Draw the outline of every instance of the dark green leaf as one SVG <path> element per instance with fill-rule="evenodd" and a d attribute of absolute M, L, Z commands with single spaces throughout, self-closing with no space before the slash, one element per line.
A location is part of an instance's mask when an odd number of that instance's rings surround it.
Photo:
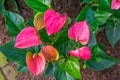
<path fill-rule="evenodd" d="M 110 7 L 111 9 L 110 5 L 110 1 L 108 0 L 100 0 L 99 5 L 99 9 L 102 11 L 110 11 L 111 10 Z"/>
<path fill-rule="evenodd" d="M 86 18 L 87 13 L 90 8 L 89 6 L 85 6 L 82 10 L 78 15 L 76 19 L 74 20 L 77 22 L 87 19 Z"/>
<path fill-rule="evenodd" d="M 14 41 L 10 42 L 0 47 L 0 50 L 8 59 L 17 64 L 24 65 L 22 66 L 26 65 L 26 59 L 25 61 L 27 50 L 25 49 L 18 49 L 14 48 L 14 42 L 12 42 Z"/>
<path fill-rule="evenodd" d="M 15 11 L 19 11 L 18 6 L 16 0 L 12 0 L 12 2 L 15 8 Z"/>
<path fill-rule="evenodd" d="M 46 11 L 48 8 L 48 6 L 42 3 L 41 0 L 25 0 L 25 2 L 28 6 L 34 10 L 42 12 Z"/>
<path fill-rule="evenodd" d="M 43 41 L 44 42 L 51 42 L 51 41 L 47 33 L 45 28 L 41 30 L 40 29 L 39 33 L 41 37 L 41 38 Z"/>
<path fill-rule="evenodd" d="M 89 9 L 86 15 L 86 20 L 88 23 L 92 32 L 95 34 L 97 33 L 98 29 L 98 21 L 95 19 L 93 10 L 90 8 Z"/>
<path fill-rule="evenodd" d="M 14 37 L 17 36 L 18 33 L 24 28 L 25 28 L 24 20 L 19 14 L 6 11 L 3 12 L 6 19 L 6 27 L 10 36 Z"/>
<path fill-rule="evenodd" d="M 44 74 L 46 78 L 52 75 L 54 75 L 54 65 L 52 63 L 48 63 L 45 71 Z"/>
<path fill-rule="evenodd" d="M 106 31 L 105 29 L 107 37 L 107 38 L 110 44 L 113 46 L 118 42 L 119 39 L 120 41 L 120 20 L 118 18 L 114 24 L 112 23 L 108 23 L 107 27 L 106 25 Z"/>
<path fill-rule="evenodd" d="M 112 14 L 108 12 L 104 11 L 98 11 L 94 12 L 94 14 L 99 23 L 99 25 L 103 25 L 108 19 Z"/>
<path fill-rule="evenodd" d="M 34 27 L 32 26 L 34 26 L 33 21 L 35 19 L 31 18 L 27 20 L 27 25 Z"/>
<path fill-rule="evenodd" d="M 69 50 L 71 50 L 73 48 L 74 42 L 69 39 L 68 36 L 68 31 L 69 30 L 65 29 L 59 34 L 59 36 L 53 45 L 54 46 L 56 47 L 60 54 L 67 54 Z"/>
<path fill-rule="evenodd" d="M 97 42 L 96 43 L 96 38 L 95 33 L 94 35 L 91 31 L 90 35 L 90 39 L 88 43 L 88 45 L 92 50 L 92 48 Z"/>
<path fill-rule="evenodd" d="M 62 44 L 68 41 L 69 41 L 68 35 L 68 31 L 69 30 L 65 29 L 59 34 L 59 36 L 53 45 L 53 46 L 57 46 Z"/>
<path fill-rule="evenodd" d="M 78 59 L 74 57 L 71 57 L 71 59 L 62 63 L 61 62 L 60 68 L 66 72 L 68 73 L 75 78 L 80 79 L 81 79 L 80 69 L 80 65 Z"/>
<path fill-rule="evenodd" d="M 95 58 L 93 58 L 88 61 L 87 62 L 87 67 L 91 68 L 95 70 L 103 70 L 107 68 L 109 68 L 118 63 L 120 61 L 107 55 L 97 46 L 96 47 L 96 51 L 95 49 L 93 54 L 97 54 L 97 57 L 99 57 L 99 62 L 97 59 L 97 61 L 93 59 Z"/>
<path fill-rule="evenodd" d="M 56 46 L 56 47 L 60 54 L 67 54 L 69 50 L 72 50 L 73 48 L 74 42 L 70 40 L 68 41 Z"/>
<path fill-rule="evenodd" d="M 5 10 L 4 5 L 5 0 L 0 0 L 0 12 L 2 12 L 2 10 Z"/>
<path fill-rule="evenodd" d="M 69 39 L 68 36 L 68 31 L 69 30 L 65 29 L 59 34 L 59 36 L 53 45 L 54 46 L 56 47 L 60 54 L 67 54 L 69 50 L 73 48 L 74 42 Z"/>
<path fill-rule="evenodd" d="M 27 72 L 28 70 L 27 66 L 22 66 L 18 65 L 18 72 Z"/>
<path fill-rule="evenodd" d="M 83 5 L 85 3 L 91 3 L 95 1 L 96 0 L 84 0 L 82 1 Z"/>
<path fill-rule="evenodd" d="M 56 80 L 76 80 L 74 78 L 70 76 L 67 72 L 61 70 L 58 63 L 58 65 L 57 65 L 56 63 L 54 74 Z"/>

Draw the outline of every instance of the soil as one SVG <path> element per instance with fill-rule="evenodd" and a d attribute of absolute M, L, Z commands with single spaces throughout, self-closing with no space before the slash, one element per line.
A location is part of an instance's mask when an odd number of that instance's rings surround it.
<path fill-rule="evenodd" d="M 96 71 L 89 69 L 84 69 L 86 70 L 82 69 L 81 71 L 83 78 L 83 80 L 120 80 L 120 64 L 118 64 L 116 65 L 111 68 L 104 70 L 100 71 Z M 67 12 L 70 17 L 72 18 L 72 19 L 74 23 L 74 20 L 82 8 L 83 5 L 80 4 L 81 0 L 53 0 L 52 5 L 55 10 L 60 12 L 63 13 Z M 105 31 L 101 31 L 103 32 L 98 33 L 97 37 L 97 41 L 100 43 L 101 43 L 106 46 L 107 50 L 106 48 L 106 53 L 109 55 L 118 59 L 120 59 L 120 41 L 113 47 L 111 47 L 111 46 L 108 42 L 105 35 Z M 41 74 L 37 76 L 32 75 L 30 72 L 26 72 L 24 73 L 19 73 L 17 77 L 16 76 L 16 80 L 54 80 L 54 77 L 50 77 L 46 79 L 45 79 L 43 74 Z M 19 11 L 18 13 L 22 16 L 23 16 L 25 20 L 26 20 L 33 17 L 33 11 L 29 8 L 27 6 L 24 2 L 24 0 L 17 0 L 19 5 Z M 4 18 L 0 13 L 0 45 L 4 44 L 5 43 L 6 43 L 12 39 L 9 37 L 7 32 L 5 28 L 5 22 Z M 9 1 L 11 0 L 5 0 L 7 1 L 6 4 L 6 9 L 10 11 L 14 11 L 14 10 L 11 3 Z"/>

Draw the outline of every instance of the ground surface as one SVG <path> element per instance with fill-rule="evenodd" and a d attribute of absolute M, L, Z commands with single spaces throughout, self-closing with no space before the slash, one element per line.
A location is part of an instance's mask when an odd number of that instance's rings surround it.
<path fill-rule="evenodd" d="M 84 70 L 83 71 L 83 68 L 81 72 L 83 76 L 83 80 L 120 80 L 120 64 L 118 64 L 116 65 L 111 68 L 104 70 L 100 71 L 96 71 L 89 69 Z M 2 65 L 4 67 L 1 67 L 1 65 L 0 66 L 0 79 L 4 80 L 3 78 L 5 77 L 5 80 L 10 80 L 12 79 L 7 76 L 10 76 L 10 74 L 13 74 L 9 72 L 14 71 L 13 73 L 16 73 L 14 74 L 15 80 L 45 80 L 45 78 L 44 78 L 43 74 L 41 74 L 37 76 L 35 76 L 28 72 L 26 73 L 19 73 L 19 75 L 16 71 L 16 67 L 13 63 L 7 62 L 4 66 Z M 60 11 L 61 13 L 66 12 L 67 12 L 70 17 L 71 17 L 73 21 L 82 8 L 82 5 L 79 4 L 81 0 L 53 0 L 53 4 L 52 2 L 53 7 L 56 11 Z M 97 40 L 98 42 L 103 44 L 107 47 L 106 52 L 107 54 L 116 58 L 120 59 L 120 41 L 114 46 L 116 47 L 111 47 L 106 38 L 104 31 L 100 33 L 97 36 Z M 5 43 L 6 43 L 11 40 L 10 36 L 9 38 L 7 32 L 5 28 L 4 19 L 4 18 L 0 13 L 0 45 L 4 44 Z M 23 16 L 25 20 L 29 19 L 29 18 L 33 17 L 33 14 L 31 10 L 24 4 L 24 0 L 18 0 L 19 4 L 19 11 L 18 13 Z M 9 0 L 7 2 L 7 10 L 9 10 L 13 11 L 13 7 L 10 6 L 12 6 L 9 1 Z M 51 77 L 47 79 L 46 80 L 55 80 L 53 79 L 55 78 Z M 8 71 L 6 71 L 2 69 L 6 69 Z M 6 58 L 4 61 L 6 62 Z M 1 74 L 2 74 L 4 75 L 1 76 Z M 1 61 L 0 64 L 1 64 L 2 63 Z M 12 69 L 11 67 L 12 65 Z M 9 69 L 10 67 L 10 71 Z M 16 75 L 17 73 L 17 77 Z"/>

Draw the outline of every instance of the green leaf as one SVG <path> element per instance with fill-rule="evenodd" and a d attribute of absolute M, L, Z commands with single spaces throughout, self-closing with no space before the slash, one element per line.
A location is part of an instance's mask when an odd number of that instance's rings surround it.
<path fill-rule="evenodd" d="M 61 33 L 60 33 L 58 38 L 57 39 L 54 43 L 53 46 L 57 46 L 63 44 L 65 42 L 69 41 L 68 34 L 68 30 L 67 29 L 63 29 L 65 30 L 61 31 Z"/>
<path fill-rule="evenodd" d="M 56 80 L 77 80 L 75 79 L 66 72 L 61 70 L 58 63 L 58 65 L 57 65 L 56 63 L 55 68 L 54 75 Z"/>
<path fill-rule="evenodd" d="M 15 11 L 19 11 L 18 6 L 16 0 L 12 0 L 12 2 L 15 8 Z"/>
<path fill-rule="evenodd" d="M 110 2 L 109 0 L 100 0 L 99 4 L 98 8 L 99 6 L 99 10 L 104 11 L 111 11 Z"/>
<path fill-rule="evenodd" d="M 96 43 L 96 38 L 95 34 L 91 32 L 90 35 L 90 39 L 88 43 L 88 45 L 92 50 L 92 48 L 97 42 Z"/>
<path fill-rule="evenodd" d="M 98 11 L 94 12 L 94 14 L 99 23 L 99 25 L 103 25 L 108 19 L 112 14 L 108 12 L 104 11 Z"/>
<path fill-rule="evenodd" d="M 68 31 L 69 30 L 65 29 L 62 31 L 61 32 L 59 35 L 59 36 L 53 45 L 54 46 L 56 47 L 60 54 L 67 54 L 69 50 L 71 50 L 73 48 L 74 42 L 69 39 L 68 36 Z"/>
<path fill-rule="evenodd" d="M 100 58 L 99 53 L 99 48 L 97 43 L 92 47 L 91 51 L 92 53 L 92 60 L 94 60 L 94 61 L 98 62 Z"/>
<path fill-rule="evenodd" d="M 80 69 L 80 65 L 78 59 L 74 57 L 71 57 L 71 59 L 62 63 L 61 62 L 60 68 L 71 75 L 72 76 L 77 79 L 81 79 Z"/>
<path fill-rule="evenodd" d="M 89 9 L 86 15 L 86 20 L 90 27 L 91 31 L 95 34 L 97 34 L 98 28 L 98 22 L 95 17 L 94 14 L 93 10 L 90 8 Z"/>
<path fill-rule="evenodd" d="M 48 8 L 48 6 L 42 3 L 41 0 L 25 0 L 25 2 L 28 6 L 34 10 L 42 12 L 45 12 Z"/>
<path fill-rule="evenodd" d="M 32 26 L 34 26 L 33 21 L 35 19 L 31 18 L 27 20 L 27 25 L 34 27 Z"/>
<path fill-rule="evenodd" d="M 47 33 L 45 28 L 43 28 L 43 29 L 39 31 L 39 33 L 41 37 L 41 38 L 43 41 L 44 42 L 51 42 L 51 41 Z"/>
<path fill-rule="evenodd" d="M 48 6 L 51 6 L 51 0 L 41 0 L 42 2 Z"/>
<path fill-rule="evenodd" d="M 24 66 L 18 65 L 18 72 L 27 72 L 28 70 L 27 66 Z"/>
<path fill-rule="evenodd" d="M 25 28 L 24 20 L 19 14 L 6 11 L 3 12 L 6 19 L 6 27 L 10 36 L 14 37 L 17 36 L 18 33 L 24 28 Z"/>
<path fill-rule="evenodd" d="M 75 20 L 77 22 L 87 19 L 86 18 L 87 13 L 90 8 L 89 6 L 85 6 L 82 10 L 81 12 L 80 10 L 80 12 Z"/>
<path fill-rule="evenodd" d="M 83 4 L 87 3 L 91 3 L 95 1 L 96 0 L 83 0 L 82 2 Z"/>
<path fill-rule="evenodd" d="M 62 54 L 67 54 L 69 50 L 72 50 L 73 48 L 74 42 L 70 40 L 68 41 L 63 43 L 59 45 L 55 46 L 61 55 Z"/>
<path fill-rule="evenodd" d="M 54 65 L 52 63 L 48 63 L 45 71 L 44 74 L 46 78 L 52 75 L 54 75 Z"/>
<path fill-rule="evenodd" d="M 93 54 L 98 54 L 95 56 L 99 57 L 99 61 L 98 59 L 97 61 L 93 59 L 93 58 L 87 61 L 87 67 L 88 67 L 95 70 L 103 70 L 107 68 L 109 68 L 118 63 L 120 61 L 107 55 L 97 46 L 96 45 L 96 49 Z"/>
<path fill-rule="evenodd" d="M 120 20 L 118 18 L 115 23 L 113 23 L 111 22 L 110 24 L 110 21 L 106 27 L 106 30 L 105 30 L 107 37 L 108 40 L 111 45 L 114 46 L 118 41 L 119 39 L 120 41 Z"/>
<path fill-rule="evenodd" d="M 25 49 L 20 49 L 14 48 L 14 42 L 12 42 L 14 41 L 10 42 L 2 46 L 0 46 L 0 50 L 8 59 L 17 64 L 19 64 L 25 66 L 26 64 L 26 59 L 25 61 L 27 50 Z"/>
<path fill-rule="evenodd" d="M 4 4 L 5 0 L 0 0 L 0 11 L 1 13 L 4 9 L 5 11 Z"/>

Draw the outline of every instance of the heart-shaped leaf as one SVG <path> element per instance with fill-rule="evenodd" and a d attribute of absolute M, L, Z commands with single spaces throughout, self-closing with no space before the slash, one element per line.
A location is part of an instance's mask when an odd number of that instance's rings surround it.
<path fill-rule="evenodd" d="M 24 20 L 19 14 L 11 12 L 5 11 L 3 13 L 6 19 L 6 27 L 10 36 L 14 37 L 17 36 L 18 33 L 24 28 L 25 28 Z"/>
<path fill-rule="evenodd" d="M 13 41 L 11 42 L 10 42 L 0 47 L 0 51 L 11 61 L 17 64 L 19 64 L 25 66 L 26 64 L 25 59 L 27 51 L 26 49 L 18 49 L 14 48 L 14 41 Z"/>

